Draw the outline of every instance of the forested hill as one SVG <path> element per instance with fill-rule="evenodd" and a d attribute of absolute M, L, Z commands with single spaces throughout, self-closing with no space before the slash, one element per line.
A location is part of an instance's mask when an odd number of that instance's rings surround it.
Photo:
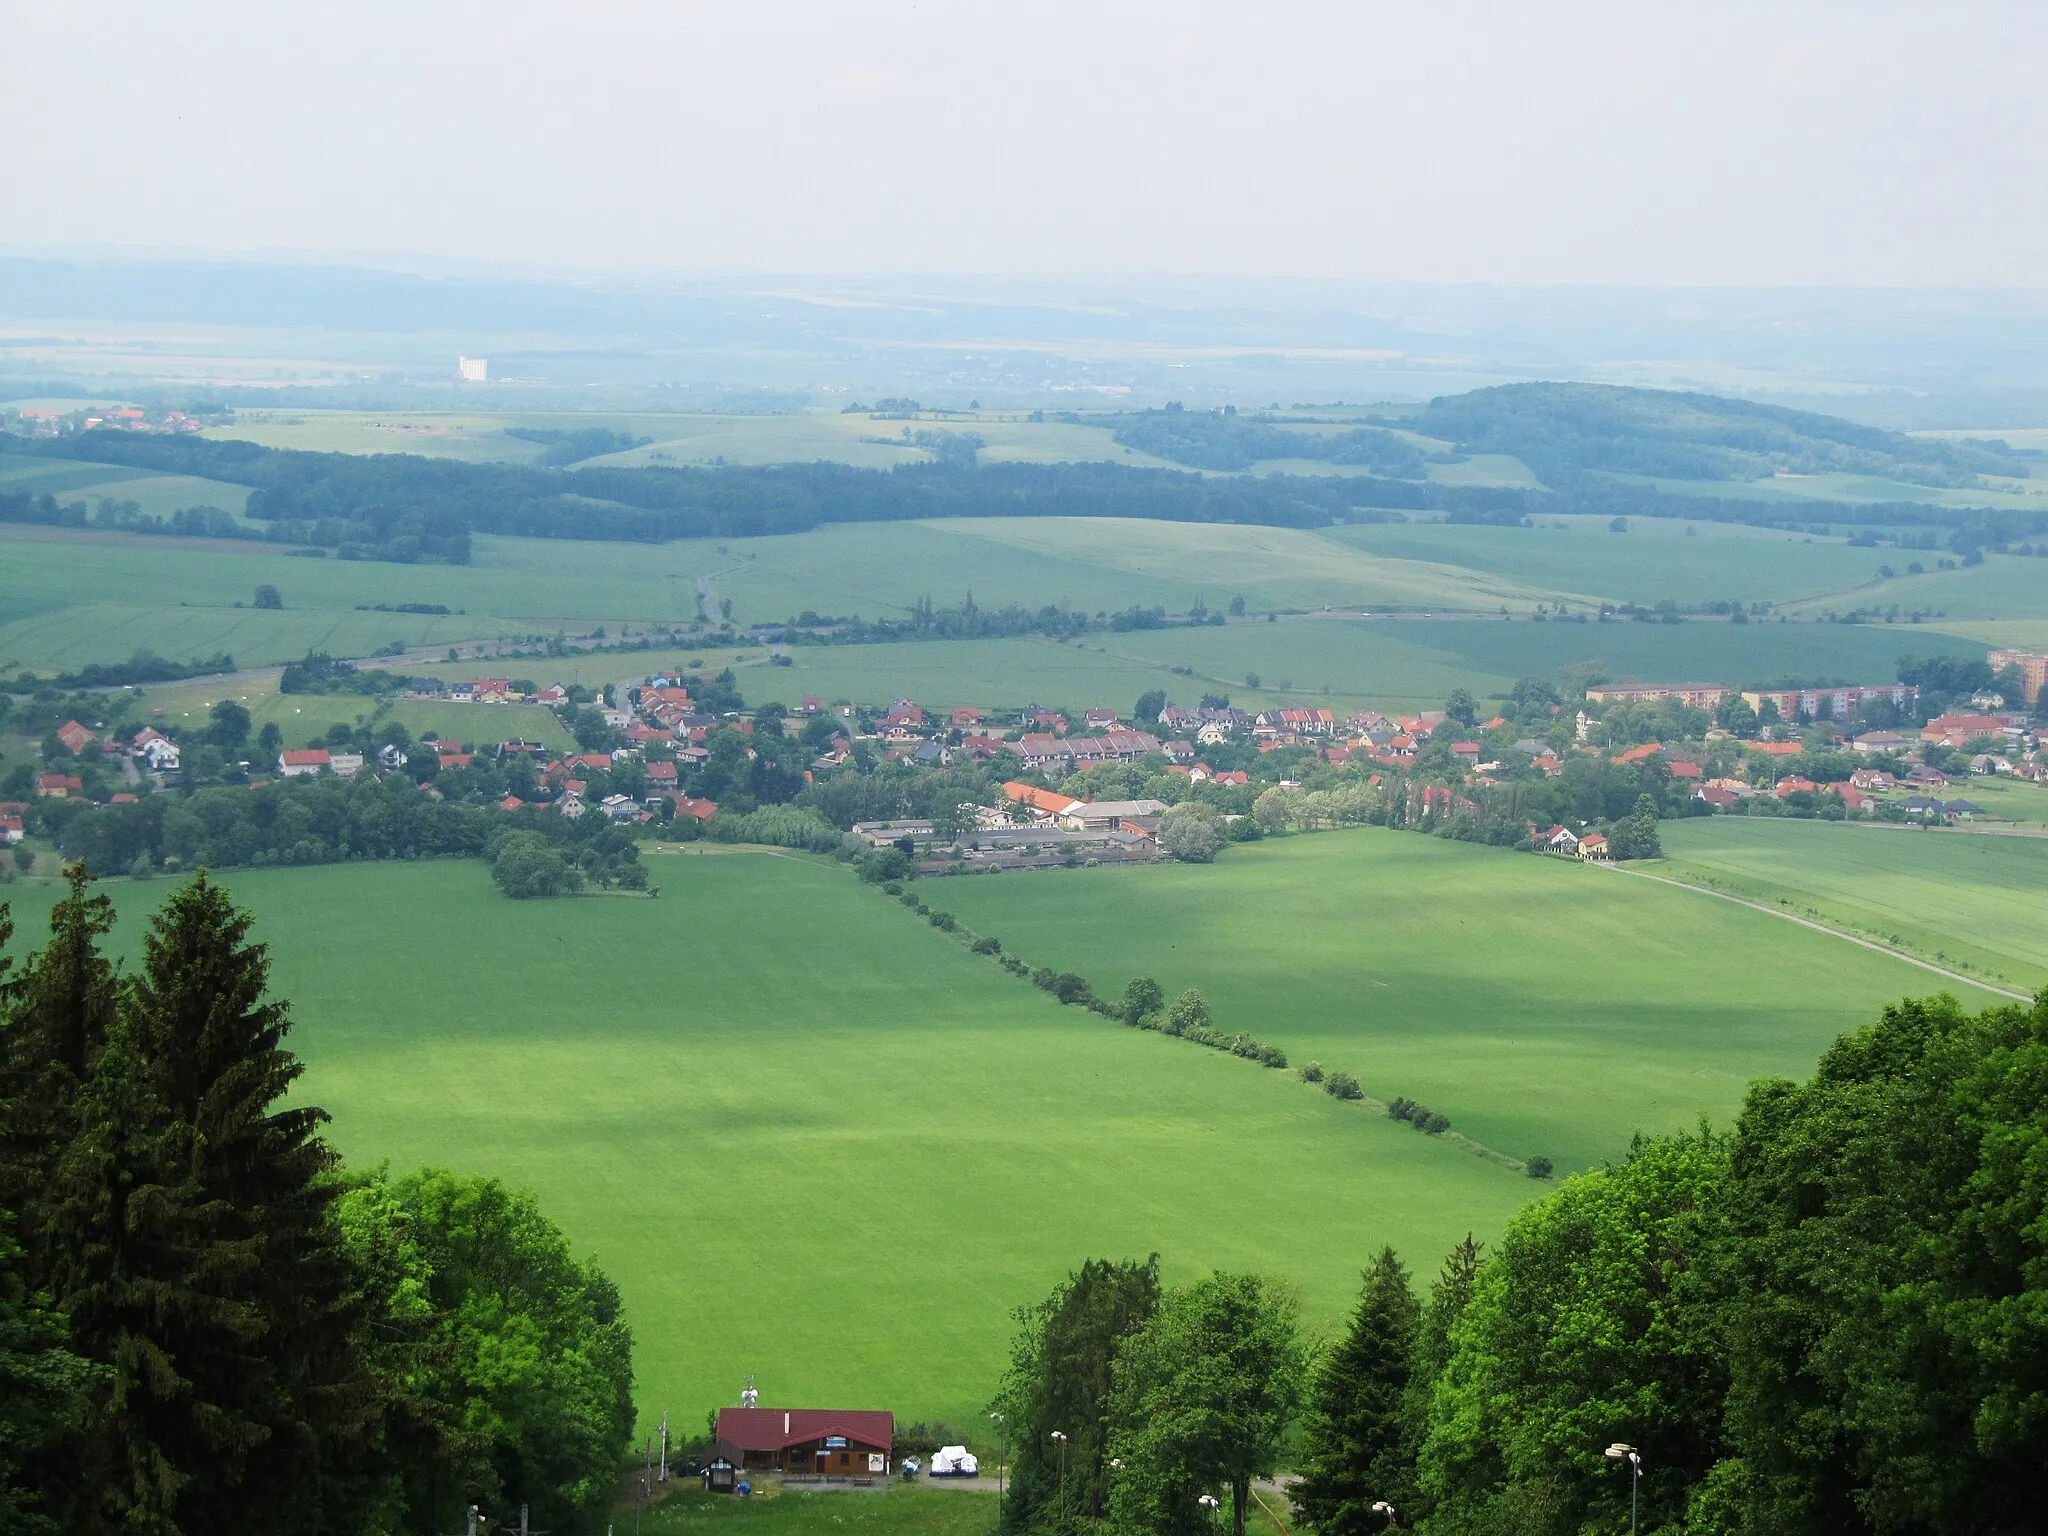
<path fill-rule="evenodd" d="M 1158 412 L 1125 416 L 1119 435 L 1218 466 L 1276 449 L 1369 469 L 1369 475 L 1217 476 L 1089 461 L 1052 464 L 945 462 L 871 471 L 833 462 L 705 468 L 522 465 L 275 449 L 241 441 L 139 435 L 105 428 L 50 440 L 0 439 L 0 449 L 193 475 L 252 487 L 246 510 L 280 542 L 323 546 L 358 559 L 467 562 L 471 533 L 634 541 L 798 533 L 826 523 L 996 516 L 1120 517 L 1310 528 L 1425 513 L 1457 522 L 1518 523 L 1535 514 L 1580 513 L 1800 525 L 1841 523 L 1950 526 L 1952 548 L 1997 547 L 2048 528 L 2048 513 L 2030 509 L 1944 508 L 1913 501 L 1855 504 L 1674 495 L 1602 472 L 1730 481 L 1770 474 L 1776 468 L 1849 471 L 1923 484 L 1972 485 L 1979 474 L 2026 475 L 2029 458 L 1998 446 L 1927 441 L 1818 415 L 1708 396 L 1571 384 L 1524 384 L 1433 400 L 1412 425 L 1467 452 L 1515 454 L 1541 476 L 1544 489 L 1434 484 L 1412 442 L 1369 427 L 1319 439 L 1210 413 Z M 0 493 L 0 521 L 61 523 L 85 514 L 44 497 Z"/>
<path fill-rule="evenodd" d="M 1781 468 L 1804 474 L 1846 472 L 1935 487 L 1972 487 L 1980 475 L 2028 477 L 2030 458 L 1995 445 L 1924 439 L 1823 415 L 1705 394 L 1574 383 L 1530 383 L 1495 387 L 1434 399 L 1412 423 L 1423 435 L 1452 442 L 1461 453 L 1501 453 L 1519 457 L 1552 489 L 1568 489 L 1593 470 L 1690 480 L 1742 480 L 1766 477 Z"/>
<path fill-rule="evenodd" d="M 249 486 L 248 516 L 271 523 L 287 541 L 328 545 L 361 558 L 466 562 L 472 531 L 551 538 L 650 541 L 795 533 L 826 523 L 993 516 L 1108 516 L 1311 528 L 1386 519 L 1389 509 L 1443 513 L 1459 521 L 1517 522 L 1527 511 L 1522 491 L 1329 477 L 1220 478 L 1091 462 L 1053 464 L 913 465 L 880 472 L 827 462 L 770 466 L 557 469 L 388 455 L 369 456 L 270 449 L 246 442 L 145 436 L 104 429 L 22 446 L 23 451 L 180 473 Z M 0 506 L 0 520 L 36 520 L 32 516 Z"/>

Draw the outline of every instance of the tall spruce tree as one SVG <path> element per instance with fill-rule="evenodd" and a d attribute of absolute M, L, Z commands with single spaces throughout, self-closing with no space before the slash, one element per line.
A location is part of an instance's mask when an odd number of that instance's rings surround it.
<path fill-rule="evenodd" d="M 320 1533 L 355 1529 L 374 1487 L 369 1461 L 378 1393 L 355 1345 L 366 1311 L 328 1207 L 337 1194 L 334 1155 L 317 1136 L 322 1110 L 275 1107 L 301 1070 L 282 1042 L 289 1025 L 287 1005 L 266 999 L 267 954 L 246 940 L 251 920 L 202 874 L 172 895 L 144 941 L 144 960 L 78 1102 L 77 1129 L 58 1173 L 52 1281 L 80 1352 L 111 1367 L 115 1382 L 93 1448 L 100 1507 L 76 1512 L 78 1530 L 98 1520 L 123 1530 L 218 1536 L 271 1528 Z"/>
<path fill-rule="evenodd" d="M 1303 1473 L 1291 1491 L 1305 1523 L 1324 1536 L 1359 1536 L 1386 1528 L 1388 1521 L 1372 1507 L 1382 1500 L 1405 1512 L 1413 1500 L 1414 1447 L 1404 1410 L 1420 1313 L 1405 1267 L 1388 1246 L 1365 1272 L 1361 1296 L 1343 1341 L 1324 1359 L 1316 1378 L 1303 1444 Z"/>
<path fill-rule="evenodd" d="M 49 943 L 12 978 L 0 967 L 0 1162 L 0 1208 L 15 1212 L 25 1286 L 30 1294 L 47 1288 L 49 1256 L 47 1235 L 55 1174 L 76 1131 L 77 1100 L 116 1016 L 118 985 L 114 966 L 99 952 L 99 941 L 113 924 L 112 902 L 90 891 L 92 877 L 80 863 L 66 870 L 70 894 L 51 908 Z"/>

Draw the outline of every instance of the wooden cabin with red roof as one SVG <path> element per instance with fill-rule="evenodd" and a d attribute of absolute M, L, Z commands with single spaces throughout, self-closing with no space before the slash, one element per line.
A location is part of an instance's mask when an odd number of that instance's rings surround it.
<path fill-rule="evenodd" d="M 787 1476 L 854 1478 L 888 1477 L 893 1441 L 893 1413 L 879 1410 L 838 1410 L 729 1407 L 717 1411 L 716 1452 L 744 1470 L 778 1471 Z"/>

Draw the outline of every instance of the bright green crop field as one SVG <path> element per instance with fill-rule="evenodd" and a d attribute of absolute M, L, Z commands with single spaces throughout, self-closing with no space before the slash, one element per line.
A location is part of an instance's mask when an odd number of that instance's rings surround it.
<path fill-rule="evenodd" d="M 1196 986 L 1209 998 L 1220 1026 L 1275 1040 L 1292 1056 L 1355 1072 L 1369 1095 L 1416 1098 L 1447 1114 L 1455 1128 L 1518 1158 L 1540 1152 L 1571 1168 L 1616 1154 L 1635 1130 L 1667 1131 L 1733 1111 L 1752 1076 L 1806 1071 L 1824 1044 L 1893 997 L 1939 990 L 1939 980 L 1899 961 L 1727 903 L 1585 865 L 1367 828 L 1232 847 L 1217 865 L 969 878 L 935 883 L 924 896 L 1034 964 L 1084 974 L 1099 991 L 1116 994 L 1133 975 L 1153 974 L 1170 993 Z"/>
<path fill-rule="evenodd" d="M 2048 838 L 1986 835 L 1828 822 L 1716 816 L 1666 823 L 1661 836 L 1669 864 L 1657 872 L 1792 912 L 2023 991 L 2048 984 Z M 1956 793 L 1989 804 L 1974 783 Z M 2019 791 L 2048 800 L 2048 794 L 2029 786 Z"/>
<path fill-rule="evenodd" d="M 1693 525 L 1655 519 L 1631 519 L 1629 532 L 1616 535 L 1596 520 L 1543 519 L 1533 529 L 1403 523 L 1330 529 L 1329 538 L 1377 554 L 1487 571 L 1529 584 L 1651 606 L 1666 598 L 1688 606 L 1720 600 L 1787 602 L 1822 595 L 1835 596 L 1876 580 L 1880 565 L 1904 566 L 1898 551 L 1850 547 L 1846 542 L 1705 522 Z"/>
<path fill-rule="evenodd" d="M 771 1399 L 873 1404 L 974 1423 L 1001 1366 L 1010 1312 L 1088 1254 L 1161 1254 L 1170 1280 L 1217 1265 L 1260 1268 L 1295 1279 L 1316 1327 L 1337 1325 L 1366 1254 L 1388 1241 L 1424 1271 L 1467 1229 L 1487 1238 L 1540 1186 L 1479 1157 L 1245 1061 L 1061 1007 L 835 866 L 802 858 L 741 853 L 651 860 L 659 896 L 506 902 L 476 861 L 231 873 L 275 955 L 277 990 L 295 1001 L 307 1097 L 334 1113 L 333 1138 L 350 1160 L 488 1171 L 527 1188 L 621 1283 L 635 1326 L 642 1407 L 692 1421 L 753 1371 Z M 923 894 L 1036 963 L 1077 970 L 1108 991 L 1138 971 L 1207 991 L 1220 1021 L 1444 1110 L 1460 1131 L 1517 1156 L 1544 1151 L 1566 1169 L 1620 1152 L 1635 1129 L 1667 1130 L 1732 1111 L 1752 1075 L 1806 1070 L 1826 1042 L 1892 997 L 1931 989 L 1905 964 L 1701 895 L 1563 863 L 1387 832 L 1292 838 L 1230 851 L 1218 865 L 930 881 Z M 125 950 L 166 884 L 110 880 Z M 6 888 L 30 944 L 55 889 L 39 880 Z"/>
<path fill-rule="evenodd" d="M 1469 1228 L 1493 1233 L 1538 1185 L 1329 1098 L 1285 1074 L 1066 1010 L 830 864 L 746 854 L 652 860 L 659 898 L 589 898 L 519 905 L 497 895 L 480 861 L 235 873 L 227 879 L 276 951 L 276 988 L 296 1003 L 306 1096 L 334 1113 L 333 1137 L 350 1160 L 488 1171 L 527 1188 L 622 1285 L 635 1331 L 642 1407 L 693 1423 L 755 1372 L 770 1399 L 888 1406 L 905 1415 L 973 1423 L 994 1387 L 1010 1334 L 1009 1314 L 1089 1254 L 1160 1255 L 1176 1281 L 1217 1265 L 1265 1268 L 1300 1282 L 1317 1325 L 1334 1325 L 1355 1290 L 1358 1266 L 1383 1241 L 1428 1267 Z M 168 886 L 115 880 L 123 945 Z M 55 887 L 17 883 L 6 889 L 29 942 Z"/>

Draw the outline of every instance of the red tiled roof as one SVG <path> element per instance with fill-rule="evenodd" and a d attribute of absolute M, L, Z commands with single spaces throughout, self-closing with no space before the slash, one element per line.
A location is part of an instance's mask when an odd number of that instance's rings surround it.
<path fill-rule="evenodd" d="M 893 1412 L 874 1410 L 830 1410 L 727 1407 L 718 1411 L 717 1440 L 745 1451 L 772 1451 L 833 1436 L 843 1436 L 854 1444 L 886 1451 L 893 1443 Z"/>
<path fill-rule="evenodd" d="M 287 749 L 280 754 L 283 766 L 326 766 L 330 764 L 330 753 L 325 749 Z"/>

